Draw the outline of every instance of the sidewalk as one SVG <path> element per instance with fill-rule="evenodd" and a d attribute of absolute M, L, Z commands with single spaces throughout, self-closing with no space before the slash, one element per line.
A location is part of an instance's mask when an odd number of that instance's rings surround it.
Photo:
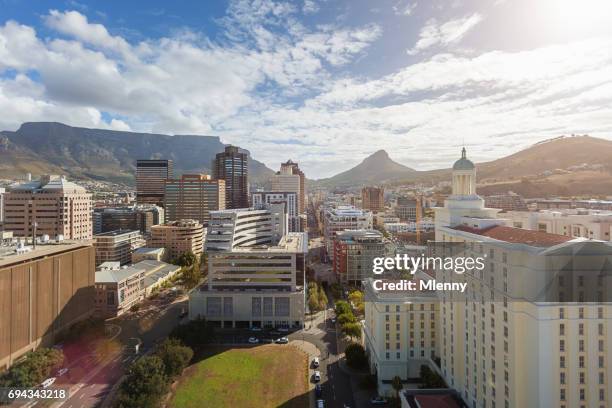
<path fill-rule="evenodd" d="M 309 342 L 302 340 L 293 340 L 289 342 L 289 345 L 293 346 L 302 351 L 308 355 L 308 389 L 310 405 L 308 406 L 315 406 L 314 383 L 310 379 L 311 375 L 310 370 L 310 363 L 314 357 L 320 357 L 320 350 L 313 344 Z"/>

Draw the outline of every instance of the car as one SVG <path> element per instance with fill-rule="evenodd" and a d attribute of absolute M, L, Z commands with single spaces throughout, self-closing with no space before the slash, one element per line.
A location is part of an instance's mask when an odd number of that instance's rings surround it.
<path fill-rule="evenodd" d="M 319 382 L 321 379 L 321 375 L 319 371 L 315 371 L 313 375 L 313 381 L 315 382 Z"/>
<path fill-rule="evenodd" d="M 322 388 L 321 384 L 316 384 L 315 387 L 315 394 L 317 398 L 323 397 L 322 396 Z"/>
<path fill-rule="evenodd" d="M 290 330 L 286 327 L 281 327 L 277 329 L 279 333 L 280 332 L 283 333 L 288 333 L 289 331 Z"/>
<path fill-rule="evenodd" d="M 325 407 L 325 403 L 324 400 L 320 399 L 318 400 L 317 401 L 317 408 L 323 408 Z"/>
<path fill-rule="evenodd" d="M 259 339 L 255 337 L 249 337 L 248 342 L 248 343 L 253 344 L 257 344 L 259 343 Z"/>
<path fill-rule="evenodd" d="M 336 322 L 336 318 L 332 318 L 331 321 L 334 325 Z"/>
<path fill-rule="evenodd" d="M 55 383 L 56 379 L 55 377 L 51 377 L 42 382 L 41 385 L 42 388 L 47 388 L 51 386 L 51 385 Z"/>
<path fill-rule="evenodd" d="M 60 368 L 56 374 L 57 377 L 61 377 L 62 376 L 68 372 L 68 368 L 61 368 L 61 370 Z"/>
<path fill-rule="evenodd" d="M 320 364 L 319 359 L 318 357 L 314 357 L 312 361 L 312 366 L 315 368 L 319 367 Z"/>
<path fill-rule="evenodd" d="M 278 338 L 276 341 L 277 344 L 287 344 L 289 341 L 287 337 L 280 337 L 282 338 Z"/>
<path fill-rule="evenodd" d="M 376 405 L 383 405 L 387 404 L 388 401 L 384 398 L 381 396 L 374 396 L 370 401 L 371 404 Z"/>
<path fill-rule="evenodd" d="M 254 332 L 261 332 L 262 330 L 262 328 L 258 326 L 252 326 L 250 330 Z"/>

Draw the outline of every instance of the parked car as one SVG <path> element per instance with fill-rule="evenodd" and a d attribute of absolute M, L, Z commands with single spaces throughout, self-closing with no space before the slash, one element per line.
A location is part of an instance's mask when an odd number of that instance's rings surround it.
<path fill-rule="evenodd" d="M 56 374 L 57 377 L 61 377 L 62 376 L 68 372 L 68 368 L 61 368 L 61 370 L 60 368 Z"/>
<path fill-rule="evenodd" d="M 51 377 L 42 382 L 41 385 L 42 388 L 47 388 L 51 386 L 51 385 L 55 383 L 56 379 L 55 377 Z"/>
<path fill-rule="evenodd" d="M 314 357 L 312 361 L 312 366 L 315 368 L 319 367 L 320 364 L 319 359 L 318 357 Z"/>
<path fill-rule="evenodd" d="M 277 344 L 287 344 L 289 341 L 287 337 L 280 337 L 282 338 L 278 338 L 276 341 Z"/>
<path fill-rule="evenodd" d="M 257 344 L 259 343 L 259 339 L 255 337 L 251 337 L 248 339 L 248 343 L 253 344 Z"/>
<path fill-rule="evenodd" d="M 322 396 L 322 388 L 321 384 L 316 384 L 315 387 L 315 394 L 317 398 L 323 397 Z"/>
<path fill-rule="evenodd" d="M 371 404 L 376 405 L 383 405 L 387 404 L 388 401 L 384 398 L 381 396 L 375 396 L 370 400 Z"/>
<path fill-rule="evenodd" d="M 313 381 L 315 382 L 319 382 L 321 379 L 321 375 L 319 371 L 315 371 L 313 375 Z"/>
<path fill-rule="evenodd" d="M 258 326 L 252 326 L 250 330 L 254 332 L 261 332 L 262 330 L 262 328 Z"/>
<path fill-rule="evenodd" d="M 317 401 L 317 408 L 324 408 L 325 406 L 324 400 L 320 399 L 318 400 Z"/>

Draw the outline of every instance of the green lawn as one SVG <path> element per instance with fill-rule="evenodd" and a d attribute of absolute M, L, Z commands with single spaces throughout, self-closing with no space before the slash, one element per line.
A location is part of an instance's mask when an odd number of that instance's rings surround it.
<path fill-rule="evenodd" d="M 301 408 L 308 406 L 307 355 L 290 346 L 271 344 L 256 347 L 212 350 L 199 361 L 188 368 L 178 384 L 171 401 L 171 406 L 175 408 L 192 408 L 209 407 L 213 408 L 254 407 L 271 407 Z"/>

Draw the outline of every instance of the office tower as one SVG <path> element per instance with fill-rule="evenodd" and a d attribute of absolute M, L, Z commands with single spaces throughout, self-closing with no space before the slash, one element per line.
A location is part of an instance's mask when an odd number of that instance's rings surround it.
<path fill-rule="evenodd" d="M 329 207 L 324 210 L 323 219 L 323 227 L 326 250 L 329 257 L 333 262 L 334 250 L 334 242 L 337 233 L 346 230 L 360 230 L 373 228 L 373 220 L 372 213 L 350 206 L 340 205 L 336 207 Z"/>
<path fill-rule="evenodd" d="M 106 262 L 118 262 L 123 265 L 131 262 L 132 254 L 136 249 L 146 246 L 146 242 L 139 230 L 116 230 L 99 234 L 94 236 L 94 246 L 96 253 L 96 266 Z"/>
<path fill-rule="evenodd" d="M 166 221 L 174 221 L 182 219 L 194 219 L 204 224 L 210 219 L 210 211 L 215 211 L 225 209 L 226 199 L 225 184 L 225 180 L 213 180 L 209 175 L 197 174 L 184 175 L 179 179 L 166 180 L 165 187 L 165 209 Z"/>
<path fill-rule="evenodd" d="M 417 200 L 413 198 L 403 197 L 398 197 L 394 208 L 395 214 L 399 217 L 401 222 L 416 222 L 416 216 Z"/>
<path fill-rule="evenodd" d="M 287 192 L 265 191 L 263 192 L 256 192 L 251 194 L 251 199 L 253 207 L 257 209 L 264 208 L 272 204 L 283 204 L 286 209 L 286 211 L 288 218 L 289 232 L 302 232 L 303 220 L 298 211 L 298 194 L 294 192 Z"/>
<path fill-rule="evenodd" d="M 163 206 L 165 189 L 165 180 L 173 178 L 173 160 L 137 160 L 136 167 L 136 202 L 139 204 L 154 204 L 158 206 Z"/>
<path fill-rule="evenodd" d="M 495 208 L 500 209 L 504 212 L 511 211 L 527 211 L 527 206 L 523 198 L 519 195 L 512 192 L 506 194 L 492 195 L 484 197 L 485 202 L 485 206 L 489 208 Z"/>
<path fill-rule="evenodd" d="M 445 202 L 444 207 L 436 208 L 436 241 L 455 244 L 452 251 L 463 257 L 486 257 L 485 269 L 458 274 L 451 270 L 435 270 L 436 279 L 445 282 L 467 282 L 467 292 L 461 296 L 445 291 L 439 292 L 441 325 L 439 330 L 440 372 L 450 387 L 457 390 L 469 407 L 555 407 L 608 406 L 610 399 L 612 336 L 608 336 L 612 315 L 608 297 L 611 290 L 608 257 L 592 250 L 593 241 L 539 231 L 508 227 L 496 214 L 501 210 L 485 208 L 483 199 L 475 194 L 476 172 L 473 163 L 467 159 L 464 148 L 461 159 L 453 166 L 452 194 Z M 585 297 L 589 289 L 597 291 L 599 300 Z M 609 247 L 609 243 L 602 243 L 600 251 Z M 592 258 L 598 261 L 595 265 L 588 263 Z"/>
<path fill-rule="evenodd" d="M 227 251 L 239 246 L 271 245 L 279 241 L 287 231 L 286 215 L 282 206 L 271 204 L 265 208 L 257 209 L 235 209 L 212 212 L 208 226 L 205 246 L 206 252 L 215 251 Z"/>
<path fill-rule="evenodd" d="M 235 146 L 226 146 L 225 151 L 217 154 L 213 164 L 213 178 L 219 180 L 225 180 L 225 208 L 231 209 L 236 208 L 249 208 L 248 197 L 248 156 L 246 152 L 241 152 L 239 148 Z"/>
<path fill-rule="evenodd" d="M 336 237 L 334 241 L 333 271 L 341 283 L 360 287 L 362 281 L 373 276 L 373 262 L 374 258 L 383 257 L 387 255 L 385 239 L 379 231 L 373 230 L 344 230 L 336 233 Z"/>
<path fill-rule="evenodd" d="M 304 173 L 300 169 L 298 163 L 293 162 L 291 159 L 286 162 L 281 164 L 280 173 L 283 174 L 289 174 L 298 175 L 300 180 L 299 186 L 298 203 L 298 213 L 302 214 L 305 213 L 306 196 L 305 181 L 305 177 Z M 273 187 L 273 190 L 278 191 L 285 191 L 279 188 L 278 190 Z"/>
<path fill-rule="evenodd" d="M 164 224 L 156 225 L 151 228 L 151 235 L 146 246 L 153 248 L 165 248 L 167 253 L 168 259 L 173 260 L 185 253 L 190 252 L 199 257 L 201 255 L 203 248 L 204 230 L 203 225 L 196 220 L 181 220 L 168 222 Z"/>
<path fill-rule="evenodd" d="M 305 297 L 304 287 L 305 279 L 306 256 L 308 252 L 308 239 L 306 233 L 286 233 L 278 241 L 270 231 L 270 217 L 263 212 L 255 210 L 242 211 L 238 210 L 227 210 L 213 214 L 206 240 L 206 246 L 208 253 L 208 282 L 190 294 L 189 307 L 191 320 L 202 317 L 223 327 L 294 327 L 299 328 L 303 326 Z M 248 232 L 242 231 L 244 221 L 251 224 Z"/>
<path fill-rule="evenodd" d="M 159 224 L 164 222 L 164 208 L 150 204 L 144 204 L 130 207 L 95 208 L 93 214 L 94 234 L 98 234 L 118 230 L 138 230 L 143 234 L 149 234 L 151 226 Z"/>
<path fill-rule="evenodd" d="M 284 167 L 278 172 L 271 176 L 270 183 L 271 181 L 271 191 L 282 192 L 292 192 L 296 194 L 298 198 L 298 213 L 302 213 L 301 209 L 300 198 L 302 193 L 301 186 L 301 178 L 299 174 L 292 174 L 292 167 Z"/>
<path fill-rule="evenodd" d="M 384 211 L 385 207 L 384 200 L 384 187 L 363 187 L 361 194 L 362 201 L 361 205 L 363 209 L 369 210 L 375 213 L 378 212 Z"/>
<path fill-rule="evenodd" d="M 370 371 L 376 374 L 377 380 L 377 390 L 379 395 L 395 395 L 395 390 L 391 387 L 392 379 L 397 375 L 403 380 L 420 377 L 420 365 L 432 366 L 436 355 L 439 324 L 439 303 L 435 291 L 391 291 L 374 288 L 373 279 L 369 278 L 364 283 L 365 318 L 363 323 L 364 345 L 368 356 Z"/>
<path fill-rule="evenodd" d="M 12 231 L 15 237 L 47 236 L 53 238 L 60 237 L 76 240 L 92 239 L 92 220 L 91 215 L 92 201 L 91 196 L 83 187 L 68 181 L 63 177 L 52 175 L 44 175 L 40 180 L 27 182 L 11 186 L 4 197 L 5 201 L 4 207 L 5 213 L 4 230 Z"/>
<path fill-rule="evenodd" d="M 9 367 L 28 352 L 40 347 L 51 347 L 65 330 L 75 323 L 90 316 L 93 312 L 95 260 L 94 248 L 89 244 L 85 243 L 63 241 L 46 244 L 39 243 L 36 248 L 21 246 L 0 246 L 0 371 Z"/>

